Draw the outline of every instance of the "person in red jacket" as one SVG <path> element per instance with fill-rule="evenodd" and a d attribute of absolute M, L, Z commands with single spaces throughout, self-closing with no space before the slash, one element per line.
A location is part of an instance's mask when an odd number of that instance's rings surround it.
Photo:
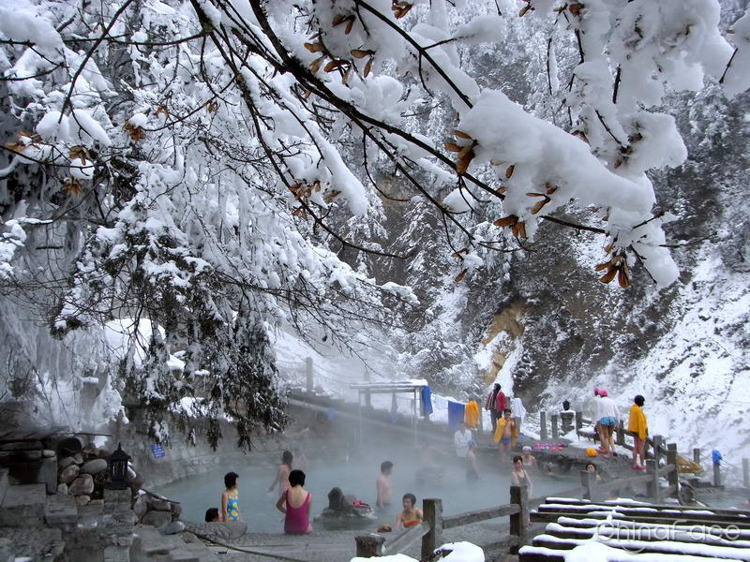
<path fill-rule="evenodd" d="M 498 418 L 502 417 L 504 410 L 508 408 L 506 395 L 502 392 L 500 383 L 495 383 L 492 391 L 486 396 L 484 408 L 490 411 L 490 415 L 493 431 L 493 435 L 496 428 Z"/>

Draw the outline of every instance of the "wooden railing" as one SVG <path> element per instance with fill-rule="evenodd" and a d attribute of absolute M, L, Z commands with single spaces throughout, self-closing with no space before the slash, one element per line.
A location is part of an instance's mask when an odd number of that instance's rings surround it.
<path fill-rule="evenodd" d="M 443 517 L 442 499 L 423 499 L 423 524 L 406 530 L 388 542 L 380 535 L 369 535 L 356 537 L 357 556 L 371 557 L 386 554 L 403 553 L 421 538 L 421 559 L 429 559 L 438 547 L 443 544 L 443 531 L 449 529 L 509 515 L 510 521 L 509 535 L 491 544 L 480 545 L 491 550 L 508 550 L 512 553 L 516 553 L 520 547 L 527 542 L 529 515 L 529 507 L 535 503 L 529 501 L 527 486 L 510 486 L 510 504 Z"/>

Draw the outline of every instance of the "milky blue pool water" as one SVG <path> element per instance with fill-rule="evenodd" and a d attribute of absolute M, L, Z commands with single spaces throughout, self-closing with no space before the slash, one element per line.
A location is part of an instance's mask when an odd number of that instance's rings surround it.
<path fill-rule="evenodd" d="M 444 515 L 449 515 L 509 503 L 509 487 L 510 463 L 501 463 L 494 453 L 479 456 L 480 481 L 467 482 L 463 461 L 448 454 L 436 454 L 427 459 L 415 458 L 414 449 L 400 449 L 393 449 L 386 453 L 369 454 L 365 451 L 359 454 L 329 461 L 319 459 L 311 460 L 304 469 L 306 476 L 306 488 L 313 495 L 312 514 L 318 515 L 328 504 L 327 494 L 335 485 L 374 507 L 376 498 L 376 483 L 382 460 L 391 460 L 395 465 L 392 476 L 393 486 L 393 506 L 378 512 L 372 526 L 373 532 L 380 524 L 394 524 L 396 515 L 401 508 L 401 498 L 406 492 L 414 493 L 418 499 L 418 507 L 425 497 L 442 499 Z M 234 471 L 240 475 L 239 488 L 241 512 L 250 532 L 283 532 L 283 515 L 274 508 L 279 492 L 266 493 L 274 478 L 275 468 L 265 459 L 262 467 L 250 454 L 245 465 L 228 465 L 217 471 L 181 480 L 152 490 L 182 504 L 182 519 L 202 521 L 207 507 L 219 507 L 225 472 Z M 534 497 L 549 495 L 578 485 L 575 477 L 550 479 L 532 474 Z M 436 477 L 442 470 L 442 478 Z"/>

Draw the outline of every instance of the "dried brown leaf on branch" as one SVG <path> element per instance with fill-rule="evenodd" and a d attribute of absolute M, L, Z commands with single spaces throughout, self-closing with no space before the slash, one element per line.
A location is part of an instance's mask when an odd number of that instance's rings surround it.
<path fill-rule="evenodd" d="M 466 133 L 455 129 L 454 135 L 463 141 L 470 140 L 470 144 L 465 144 L 464 142 L 458 143 L 450 141 L 443 144 L 446 150 L 457 153 L 458 157 L 456 165 L 456 170 L 459 175 L 465 174 L 471 162 L 475 156 L 474 148 L 478 145 L 478 141 Z"/>
<path fill-rule="evenodd" d="M 612 255 L 610 259 L 606 262 L 599 264 L 595 267 L 595 271 L 606 271 L 599 280 L 604 283 L 609 283 L 617 277 L 619 286 L 626 289 L 630 286 L 630 282 L 626 258 L 625 254 L 621 252 Z"/>
<path fill-rule="evenodd" d="M 571 13 L 577 17 L 581 15 L 581 12 L 584 7 L 584 5 L 580 3 L 576 2 L 575 2 L 568 5 L 568 8 Z"/>
<path fill-rule="evenodd" d="M 455 278 L 454 280 L 455 282 L 459 282 L 463 280 L 466 275 L 468 271 L 468 269 L 465 269 L 459 273 Z"/>
<path fill-rule="evenodd" d="M 304 47 L 309 51 L 313 53 L 319 52 L 323 52 L 325 50 L 322 44 L 318 42 L 314 43 L 306 42 L 305 44 L 304 42 Z"/>
<path fill-rule="evenodd" d="M 493 222 L 494 225 L 500 227 L 505 227 L 514 225 L 518 221 L 518 217 L 514 215 L 510 215 L 499 219 Z"/>
<path fill-rule="evenodd" d="M 509 215 L 493 222 L 494 225 L 500 227 L 511 227 L 511 232 L 516 238 L 525 239 L 527 238 L 525 224 L 517 215 Z"/>
<path fill-rule="evenodd" d="M 588 144 L 590 144 L 589 140 L 584 132 L 580 130 L 576 130 L 571 133 L 574 136 L 579 138 L 583 141 Z"/>
<path fill-rule="evenodd" d="M 397 19 L 404 18 L 414 5 L 410 2 L 408 2 L 401 0 L 393 0 L 391 8 L 394 13 L 394 15 Z"/>
<path fill-rule="evenodd" d="M 354 49 L 350 51 L 350 53 L 354 58 L 360 59 L 365 58 L 365 57 L 374 55 L 375 51 L 367 49 Z"/>
<path fill-rule="evenodd" d="M 312 73 L 317 73 L 322 63 L 326 58 L 325 54 L 310 63 L 309 67 Z"/>
<path fill-rule="evenodd" d="M 145 131 L 141 127 L 135 126 L 129 122 L 126 122 L 123 126 L 123 128 L 128 134 L 131 140 L 137 142 L 143 139 L 145 135 Z"/>
<path fill-rule="evenodd" d="M 72 195 L 79 195 L 82 193 L 83 189 L 79 181 L 74 178 L 70 177 L 66 178 L 63 184 L 63 189 L 67 194 Z"/>
<path fill-rule="evenodd" d="M 469 166 L 475 155 L 473 148 L 477 144 L 475 140 L 471 145 L 468 145 L 462 149 L 459 153 L 459 157 L 456 166 L 456 172 L 460 175 L 465 174 Z"/>
<path fill-rule="evenodd" d="M 545 205 L 550 201 L 550 198 L 545 195 L 543 199 L 534 204 L 531 209 L 530 212 L 534 215 L 540 212 Z"/>
<path fill-rule="evenodd" d="M 87 164 L 87 160 L 90 160 L 90 156 L 88 150 L 83 146 L 78 145 L 70 148 L 69 155 L 71 160 L 77 158 L 81 160 L 83 164 Z"/>
<path fill-rule="evenodd" d="M 336 27 L 343 24 L 346 24 L 344 32 L 348 35 L 352 31 L 355 20 L 355 16 L 351 14 L 346 15 L 344 14 L 337 14 L 332 21 L 332 26 Z"/>
<path fill-rule="evenodd" d="M 4 144 L 5 148 L 13 152 L 20 152 L 29 146 L 38 144 L 41 140 L 41 137 L 37 134 L 31 134 L 24 131 L 20 131 L 16 134 L 18 140 Z"/>
<path fill-rule="evenodd" d="M 341 191 L 333 190 L 331 191 L 325 195 L 324 199 L 326 203 L 329 203 L 333 201 L 337 196 L 341 194 Z"/>
<path fill-rule="evenodd" d="M 341 59 L 335 59 L 337 60 L 332 60 L 327 63 L 323 69 L 326 72 L 331 72 L 341 67 L 348 66 L 349 62 Z"/>
<path fill-rule="evenodd" d="M 304 207 L 300 206 L 296 210 L 292 212 L 292 215 L 295 216 L 305 219 L 307 219 L 308 215 L 307 211 Z"/>

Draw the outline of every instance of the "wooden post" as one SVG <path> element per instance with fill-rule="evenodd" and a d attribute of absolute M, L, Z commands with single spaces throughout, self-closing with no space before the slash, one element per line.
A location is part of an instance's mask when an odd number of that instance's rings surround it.
<path fill-rule="evenodd" d="M 713 463 L 713 482 L 715 487 L 720 487 L 721 485 L 721 473 L 720 464 L 718 463 Z"/>
<path fill-rule="evenodd" d="M 481 397 L 477 397 L 475 400 L 479 406 L 479 416 L 477 432 L 478 436 L 483 436 L 484 432 L 483 423 L 484 414 L 483 416 L 484 409 L 483 411 L 483 403 Z"/>
<path fill-rule="evenodd" d="M 700 448 L 694 448 L 693 451 L 693 459 L 696 464 L 700 465 L 701 459 L 701 452 Z"/>
<path fill-rule="evenodd" d="M 652 440 L 653 442 L 653 446 L 654 450 L 653 457 L 656 462 L 656 467 L 658 468 L 660 464 L 660 461 L 662 457 L 662 449 L 664 438 L 659 435 L 654 435 Z"/>
<path fill-rule="evenodd" d="M 750 458 L 743 458 L 743 484 L 746 489 L 750 489 Z"/>
<path fill-rule="evenodd" d="M 545 442 L 548 438 L 547 427 L 547 417 L 545 411 L 540 411 L 540 440 Z"/>
<path fill-rule="evenodd" d="M 552 440 L 556 442 L 559 438 L 559 434 L 558 421 L 559 416 L 556 414 L 552 414 L 551 416 L 552 434 Z"/>
<path fill-rule="evenodd" d="M 583 499 L 587 499 L 593 501 L 592 492 L 592 484 L 596 474 L 590 472 L 586 470 L 582 470 L 580 474 L 581 483 L 583 488 Z"/>
<path fill-rule="evenodd" d="M 312 357 L 306 357 L 305 360 L 306 384 L 306 390 L 308 393 L 312 393 L 314 388 L 313 369 L 313 361 Z"/>
<path fill-rule="evenodd" d="M 519 513 L 510 515 L 510 535 L 518 537 L 518 545 L 511 547 L 510 554 L 517 554 L 519 549 L 527 542 L 528 534 L 529 515 L 528 490 L 528 486 L 510 486 L 510 503 L 519 505 L 520 510 Z"/>
<path fill-rule="evenodd" d="M 667 445 L 668 450 L 667 453 L 667 463 L 674 466 L 673 470 L 667 474 L 667 480 L 671 488 L 674 487 L 674 491 L 671 497 L 678 498 L 679 476 L 677 454 L 677 446 L 674 442 Z"/>
<path fill-rule="evenodd" d="M 650 459 L 646 461 L 648 473 L 652 475 L 652 480 L 648 484 L 648 494 L 652 501 L 657 504 L 661 503 L 659 481 L 658 465 L 656 459 Z"/>
<path fill-rule="evenodd" d="M 625 446 L 625 427 L 622 419 L 617 426 L 616 440 L 616 444 L 620 446 Z"/>
<path fill-rule="evenodd" d="M 583 424 L 583 413 L 580 411 L 576 411 L 575 414 L 575 428 L 578 433 L 582 428 Z"/>
<path fill-rule="evenodd" d="M 355 537 L 356 551 L 356 556 L 368 558 L 371 557 L 379 557 L 383 555 L 383 545 L 385 541 L 385 537 L 372 533 L 367 535 Z"/>
<path fill-rule="evenodd" d="M 442 499 L 423 499 L 423 522 L 429 525 L 429 531 L 422 537 L 421 555 L 421 559 L 430 559 L 437 548 L 443 544 L 442 539 L 443 526 L 442 503 Z"/>

